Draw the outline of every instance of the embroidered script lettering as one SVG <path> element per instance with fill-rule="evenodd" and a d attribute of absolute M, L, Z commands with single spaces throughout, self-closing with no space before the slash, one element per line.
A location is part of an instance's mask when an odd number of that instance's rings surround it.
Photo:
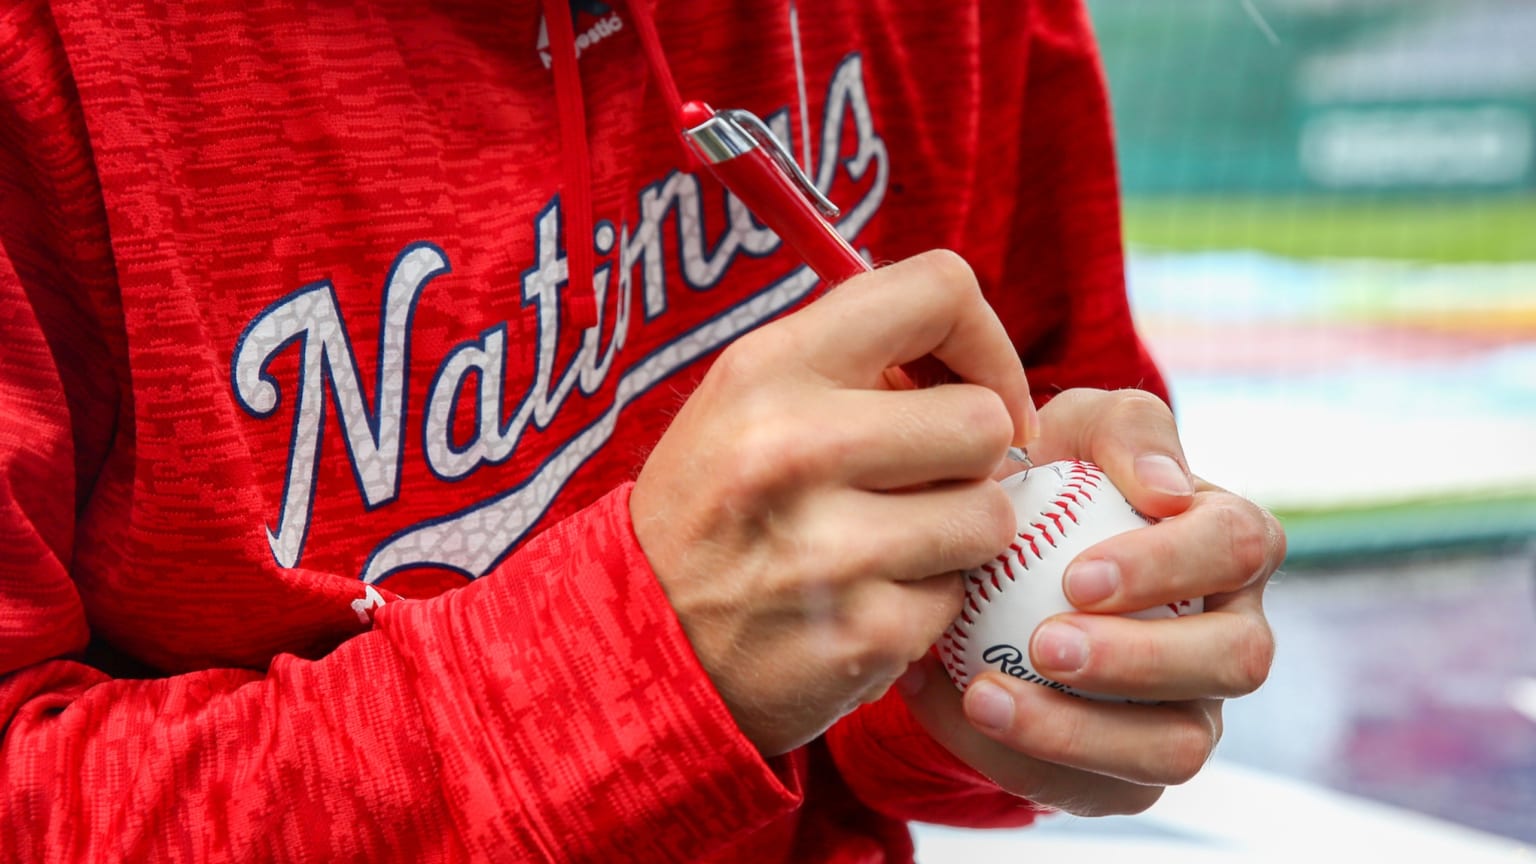
<path fill-rule="evenodd" d="M 619 413 L 643 391 L 804 299 L 818 279 L 807 267 L 797 267 L 728 310 L 621 368 L 616 361 L 636 320 L 636 293 L 645 324 L 668 313 L 665 238 L 676 237 L 678 270 L 690 288 L 704 291 L 721 281 L 738 254 L 762 255 L 778 247 L 778 237 L 755 223 L 739 200 L 727 197 L 727 218 L 714 239 L 709 238 L 697 178 L 675 171 L 639 192 L 637 224 L 599 222 L 592 239 L 600 260 L 594 278 L 599 321 L 582 332 L 577 352 L 563 361 L 555 356 L 562 329 L 559 296 L 567 277 L 567 261 L 559 246 L 560 200 L 553 197 L 533 222 L 536 259 L 522 277 L 522 300 L 535 311 L 538 336 L 533 346 L 509 346 L 506 323 L 499 323 L 445 352 L 420 410 L 423 456 L 434 475 L 448 482 L 511 458 L 529 424 L 545 428 L 574 394 L 591 397 L 616 373 L 612 402 L 524 479 L 498 495 L 406 529 L 377 545 L 360 576 L 370 584 L 413 564 L 433 564 L 476 578 L 491 569 L 526 534 L 579 467 L 611 439 Z M 275 560 L 285 568 L 299 564 L 312 515 L 322 432 L 332 404 L 359 492 L 368 510 L 397 498 L 406 422 L 412 315 L 427 283 L 451 271 L 444 250 L 424 241 L 401 250 L 384 282 L 374 381 L 363 382 L 334 288 L 328 281 L 315 282 L 285 296 L 256 316 L 237 342 L 231 369 L 233 392 L 244 411 L 259 419 L 277 419 L 283 391 L 292 394 L 290 449 L 280 511 L 266 531 Z M 843 59 L 829 85 L 814 181 L 829 192 L 841 167 L 855 183 L 871 177 L 863 198 L 846 210 L 837 230 L 851 241 L 864 229 L 885 198 L 889 168 L 886 145 L 875 130 L 858 54 Z M 532 380 L 517 383 L 506 378 L 506 352 L 517 347 L 533 353 Z M 478 412 L 470 440 L 454 442 L 453 409 L 467 400 Z M 280 383 L 270 366 L 288 350 L 300 354 L 296 380 Z M 518 406 L 504 417 L 504 395 L 514 386 L 524 387 Z M 787 110 L 770 117 L 775 133 L 788 140 Z M 609 292 L 615 292 L 613 321 L 602 320 Z M 841 158 L 846 134 L 854 136 L 854 154 Z"/>

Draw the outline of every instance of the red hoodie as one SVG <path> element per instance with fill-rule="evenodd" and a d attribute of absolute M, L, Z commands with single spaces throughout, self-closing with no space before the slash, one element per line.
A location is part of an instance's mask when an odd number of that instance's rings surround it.
<path fill-rule="evenodd" d="M 706 176 L 687 173 L 662 70 L 645 61 L 649 17 L 682 95 L 767 116 L 843 211 L 842 233 L 884 261 L 947 245 L 968 258 L 1024 357 L 1037 395 L 1072 386 L 1162 386 L 1132 330 L 1122 286 L 1114 172 L 1105 98 L 1085 15 L 1077 3 L 817 0 L 792 21 L 785 1 L 643 3 L 560 2 L 166 3 L 143 0 L 0 1 L 0 658 L 0 858 L 35 860 L 911 860 L 907 818 L 971 825 L 1022 825 L 1035 813 L 938 748 L 892 695 L 847 717 L 808 748 L 765 762 L 739 732 L 692 652 L 630 529 L 627 483 L 720 346 L 808 300 L 815 277 Z"/>

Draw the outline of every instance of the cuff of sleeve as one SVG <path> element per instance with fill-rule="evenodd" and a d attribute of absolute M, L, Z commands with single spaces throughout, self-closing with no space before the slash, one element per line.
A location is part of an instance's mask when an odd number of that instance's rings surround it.
<path fill-rule="evenodd" d="M 491 844 L 513 842 L 580 860 L 690 860 L 701 858 L 799 807 L 802 781 L 794 762 L 777 759 L 773 768 L 742 734 L 695 655 L 632 531 L 628 483 L 535 537 L 492 574 L 446 597 L 450 620 L 425 629 L 437 642 L 414 656 L 439 657 L 441 668 L 419 670 L 459 692 L 422 700 L 436 733 L 456 739 L 441 765 L 450 798 L 461 794 L 485 822 L 462 826 Z"/>
<path fill-rule="evenodd" d="M 1031 824 L 1039 814 L 1050 811 L 1004 790 L 939 744 L 911 715 L 901 697 L 893 691 L 874 703 L 865 705 L 836 724 L 826 735 L 829 748 L 848 786 L 868 806 L 892 818 L 921 821 L 963 827 L 1017 827 Z"/>

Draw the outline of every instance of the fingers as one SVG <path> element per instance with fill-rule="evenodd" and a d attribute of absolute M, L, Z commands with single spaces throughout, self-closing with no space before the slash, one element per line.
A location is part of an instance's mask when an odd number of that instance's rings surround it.
<path fill-rule="evenodd" d="M 1212 701 L 1173 703 L 1161 705 L 1107 704 L 1083 699 L 992 672 L 972 684 L 963 698 L 964 711 L 974 727 L 990 740 L 1040 760 L 1136 784 L 1151 785 L 1176 785 L 1190 780 L 1208 760 L 1220 738 L 1219 703 Z"/>
<path fill-rule="evenodd" d="M 801 312 L 784 320 L 792 342 L 807 349 L 798 358 L 813 371 L 842 384 L 863 388 L 878 385 L 886 369 L 931 354 L 963 380 L 990 389 L 1001 397 L 1015 426 L 1014 444 L 1032 439 L 1038 424 L 1021 361 L 1003 326 L 981 294 L 970 267 L 956 254 L 942 250 L 926 253 L 850 280 Z"/>
<path fill-rule="evenodd" d="M 1188 475 L 1170 411 L 1158 400 L 1144 393 L 1079 390 L 1064 393 L 1050 404 L 1046 434 L 1035 450 L 1043 460 L 1082 455 L 1100 464 L 1137 509 L 1167 518 L 1153 526 L 1113 537 L 1081 553 L 1063 576 L 1063 590 L 1073 605 L 1088 613 L 1130 613 L 1196 597 L 1206 598 L 1206 614 L 1161 621 L 1143 621 L 1103 615 L 1061 615 L 1038 628 L 1030 643 L 1031 658 L 1043 674 L 1081 690 L 1151 700 L 1182 700 L 1243 695 L 1257 688 L 1267 676 L 1275 645 L 1261 608 L 1263 585 L 1285 557 L 1285 535 L 1272 515 L 1256 505 Z"/>
<path fill-rule="evenodd" d="M 1038 804 L 1085 816 L 1139 813 L 1159 799 L 1162 784 L 1186 778 L 1190 769 L 1179 760 L 1203 761 L 1201 739 L 1192 735 L 1193 745 L 1185 736 L 1185 719 L 1174 712 L 1156 713 L 1140 719 L 1120 716 L 1108 721 L 1087 716 L 1113 706 L 1079 700 L 1024 682 L 1004 681 L 1002 710 L 982 706 L 990 674 L 977 679 L 970 692 L 976 693 L 963 701 L 938 663 L 930 655 L 911 667 L 898 686 L 911 714 L 937 741 L 1006 790 Z M 1190 756 L 1170 756 L 1157 748 L 1158 742 L 1170 740 L 1196 751 Z M 1212 749 L 1220 731 L 1204 735 Z M 1206 722 L 1205 729 L 1219 729 L 1219 713 L 1214 725 Z M 979 724 L 971 715 L 985 716 L 987 723 Z M 1125 706 L 1140 710 L 1156 706 Z"/>
<path fill-rule="evenodd" d="M 1267 678 L 1274 654 L 1274 637 L 1258 609 L 1230 605 L 1223 609 L 1179 618 L 1147 620 L 1102 615 L 1070 614 L 1049 619 L 1037 628 L 1030 641 L 1030 658 L 1042 675 L 1085 692 L 1110 694 L 1136 700 L 1167 701 L 1238 697 L 1254 692 Z M 1245 602 L 1256 608 L 1257 594 Z"/>
<path fill-rule="evenodd" d="M 763 500 L 808 489 L 844 487 L 872 490 L 896 490 L 920 485 L 989 478 L 1005 458 L 1014 427 L 999 396 L 977 385 L 953 384 L 912 391 L 854 390 L 809 391 L 793 399 L 765 400 L 721 433 L 725 437 L 709 443 L 714 449 L 730 449 L 730 459 L 710 476 L 696 478 L 694 484 L 727 486 L 738 491 L 738 497 Z"/>
<path fill-rule="evenodd" d="M 1055 616 L 1036 629 L 1029 646 L 1032 665 L 1047 677 L 1081 691 L 1143 700 L 1138 704 L 1082 699 L 991 671 L 974 678 L 961 699 L 938 664 L 927 658 L 901 683 L 912 712 L 941 743 L 1007 789 L 1042 804 L 1084 814 L 1138 812 L 1155 801 L 1163 786 L 1186 781 L 1204 766 L 1221 734 L 1220 699 L 1252 692 L 1267 678 L 1275 643 L 1261 609 L 1264 583 L 1285 556 L 1284 532 L 1268 512 L 1190 475 L 1170 410 L 1159 400 L 1145 393 L 1078 390 L 1061 394 L 1045 408 L 1043 435 L 1029 446 L 1036 463 L 1079 457 L 1097 462 L 1136 508 L 1163 521 L 1107 540 L 1082 553 L 1064 576 L 1064 589 L 1081 612 Z M 1205 614 L 1162 620 L 1145 620 L 1101 613 L 1132 612 L 1194 597 L 1205 597 Z"/>
<path fill-rule="evenodd" d="M 1196 489 L 1182 449 L 1171 410 L 1156 396 L 1137 390 L 1111 391 L 1076 389 L 1057 395 L 1044 409 L 1043 438 L 1032 445 L 1031 456 L 1038 464 L 1068 458 L 1083 458 L 1100 465 L 1130 503 L 1142 512 L 1161 519 L 1188 508 Z"/>
<path fill-rule="evenodd" d="M 912 581 L 936 574 L 969 569 L 991 561 L 1014 537 L 1016 523 L 1008 496 L 993 480 L 978 480 L 937 485 L 902 492 L 878 493 L 852 491 L 827 496 L 823 508 L 800 515 L 808 541 L 802 549 L 812 559 L 801 566 L 816 564 L 830 578 L 850 580 Z"/>
<path fill-rule="evenodd" d="M 824 644 L 827 655 L 844 663 L 847 669 L 863 674 L 872 673 L 874 681 L 864 698 L 878 698 L 908 665 L 924 656 L 958 613 L 965 594 L 962 576 L 956 571 L 907 582 L 866 582 L 848 595 L 849 605 L 836 622 L 829 622 Z"/>
<path fill-rule="evenodd" d="M 982 564 L 1004 548 L 1016 529 L 1010 503 L 991 475 L 1009 444 L 1033 434 L 1033 410 L 1020 359 L 963 262 L 951 253 L 935 253 L 851 280 L 816 303 L 743 336 L 721 353 L 650 452 L 628 497 L 636 539 L 703 666 L 745 735 L 769 756 L 810 741 L 855 702 L 888 685 L 908 660 L 927 649 L 954 617 L 964 592 L 957 571 Z M 932 354 L 968 383 L 921 392 L 894 392 L 884 370 Z"/>
<path fill-rule="evenodd" d="M 1064 576 L 1063 589 L 1074 606 L 1085 611 L 1122 613 L 1137 611 L 1184 599 L 1234 592 L 1263 581 L 1277 569 L 1285 555 L 1285 536 L 1277 520 L 1266 510 L 1237 496 L 1210 487 L 1196 496 L 1188 510 L 1148 528 L 1123 534 L 1090 548 L 1074 560 Z"/>
<path fill-rule="evenodd" d="M 902 392 L 871 390 L 842 391 L 837 396 L 836 422 L 824 422 L 826 452 L 834 462 L 823 467 L 826 475 L 836 475 L 855 487 L 876 490 L 898 489 L 926 483 L 984 478 L 992 475 L 1004 458 L 1013 435 L 1012 421 L 998 394 L 975 385 L 955 384 Z"/>
<path fill-rule="evenodd" d="M 1205 597 L 1205 614 L 1152 621 L 1109 615 L 1071 614 L 1048 620 L 1032 635 L 1030 654 L 1042 674 L 1082 690 L 1149 700 L 1178 700 L 1246 695 L 1265 681 L 1274 655 L 1274 638 L 1261 610 L 1264 585 L 1284 557 L 1286 541 L 1278 523 L 1267 511 L 1234 495 L 1207 486 L 1188 511 L 1150 527 L 1114 537 L 1087 550 L 1067 569 L 1063 586 L 1069 600 L 1085 612 L 1130 613 L 1198 597 Z"/>

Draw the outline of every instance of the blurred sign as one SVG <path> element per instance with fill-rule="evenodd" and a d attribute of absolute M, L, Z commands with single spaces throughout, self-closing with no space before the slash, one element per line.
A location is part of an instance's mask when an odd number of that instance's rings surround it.
<path fill-rule="evenodd" d="M 1536 186 L 1536 0 L 1396 0 L 1392 2 L 1185 0 L 1163 3 L 1089 0 L 1110 84 L 1124 189 L 1129 195 L 1215 193 L 1523 191 Z"/>
<path fill-rule="evenodd" d="M 1300 132 L 1299 155 L 1304 176 L 1321 186 L 1335 188 L 1370 187 L 1440 187 L 1455 186 L 1496 187 L 1520 184 L 1532 172 L 1534 124 L 1529 112 L 1502 106 L 1427 106 L 1324 109 L 1304 120 Z"/>

